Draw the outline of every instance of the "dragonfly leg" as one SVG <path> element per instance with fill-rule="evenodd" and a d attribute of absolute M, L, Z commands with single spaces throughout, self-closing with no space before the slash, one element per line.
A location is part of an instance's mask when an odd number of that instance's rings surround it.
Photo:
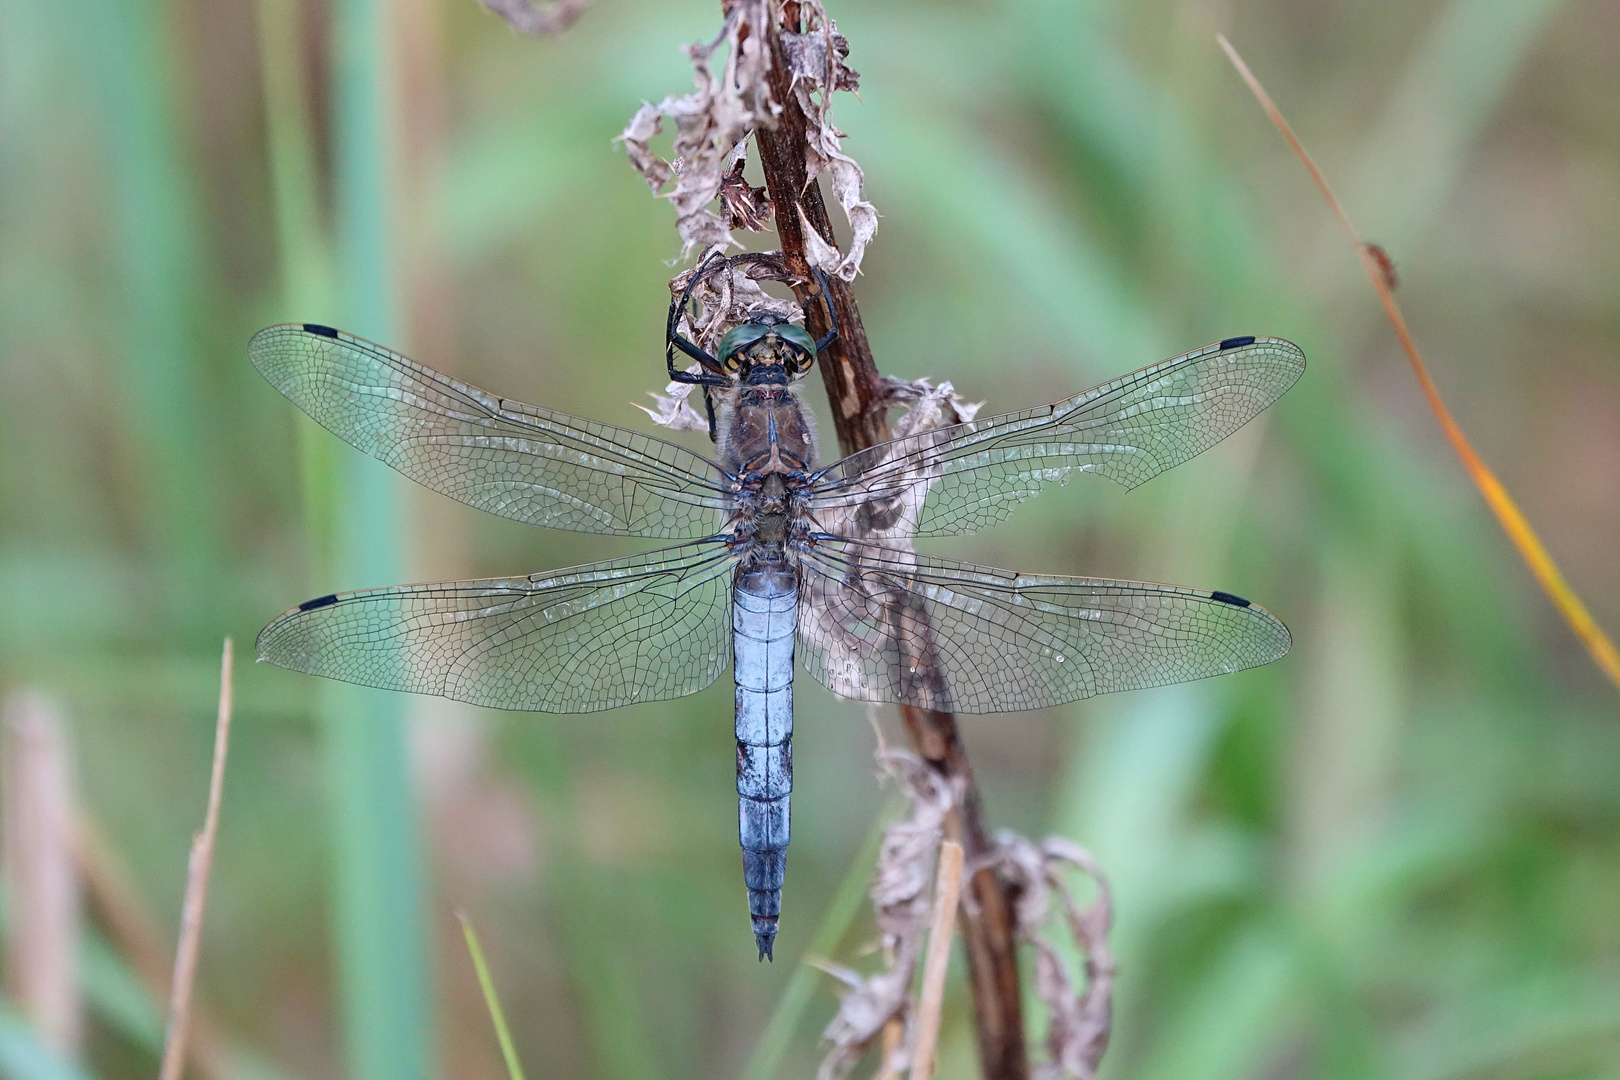
<path fill-rule="evenodd" d="M 708 426 L 708 435 L 712 443 L 717 443 L 716 416 L 710 386 L 704 386 L 703 394 Z"/>
<path fill-rule="evenodd" d="M 692 274 L 679 298 L 671 302 L 666 327 L 666 366 L 672 381 L 709 386 L 728 386 L 730 382 L 717 359 L 678 332 L 678 322 L 687 309 L 694 288 L 698 281 L 708 276 L 726 262 L 725 257 L 715 254 Z M 695 373 L 680 370 L 675 365 L 674 354 L 676 349 L 697 362 L 705 370 Z"/>
<path fill-rule="evenodd" d="M 821 297 L 826 308 L 830 323 L 830 328 L 827 334 L 817 342 L 815 347 L 818 354 L 833 343 L 838 336 L 839 328 L 837 314 L 832 302 L 829 285 L 825 276 L 819 268 L 814 268 L 813 272 L 819 284 Z"/>

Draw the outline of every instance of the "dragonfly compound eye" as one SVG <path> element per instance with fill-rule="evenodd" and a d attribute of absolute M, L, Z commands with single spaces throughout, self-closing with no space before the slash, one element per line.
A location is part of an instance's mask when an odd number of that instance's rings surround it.
<path fill-rule="evenodd" d="M 735 374 L 742 370 L 752 346 L 763 338 L 775 328 L 761 323 L 749 322 L 734 327 L 722 337 L 717 352 L 717 358 L 728 373 Z"/>
<path fill-rule="evenodd" d="M 813 365 L 816 355 L 815 341 L 802 325 L 794 324 L 781 324 L 774 328 L 783 345 L 782 350 L 784 365 L 789 375 L 796 379 L 805 375 Z"/>

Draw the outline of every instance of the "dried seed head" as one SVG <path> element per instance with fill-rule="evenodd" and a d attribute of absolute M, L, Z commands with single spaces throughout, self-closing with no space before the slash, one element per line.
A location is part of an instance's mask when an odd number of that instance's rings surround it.
<path fill-rule="evenodd" d="M 721 33 L 712 42 L 684 48 L 693 65 L 695 90 L 641 106 L 617 140 L 624 143 L 629 160 L 656 194 L 675 205 L 683 258 L 695 250 L 724 252 L 735 245 L 730 228 L 762 229 L 771 209 L 762 189 L 748 187 L 738 167 L 748 136 L 759 128 L 775 128 L 784 103 L 773 100 L 769 87 L 771 60 L 765 44 L 770 38 L 774 6 L 764 0 L 738 0 L 729 6 Z M 779 34 L 794 99 L 807 119 L 805 154 L 809 180 L 829 171 L 833 191 L 849 220 L 851 240 L 847 254 L 822 241 L 806 253 L 814 265 L 847 281 L 854 278 L 877 223 L 876 209 L 862 198 L 863 174 L 858 164 L 840 148 L 843 134 L 832 125 L 830 98 L 835 91 L 856 91 L 859 76 L 843 62 L 850 48 L 817 0 L 802 0 L 799 7 L 805 31 Z M 675 120 L 674 161 L 663 160 L 649 145 L 666 117 Z M 722 45 L 727 47 L 724 68 L 717 77 L 709 64 Z M 500 4 L 523 3 L 519 0 L 494 0 Z M 709 209 L 720 198 L 721 212 Z"/>
<path fill-rule="evenodd" d="M 1092 1080 L 1109 1042 L 1112 1020 L 1112 986 L 1116 968 L 1106 941 L 1112 918 L 1112 894 L 1107 880 L 1092 855 L 1078 844 L 1053 836 L 1037 845 L 1007 830 L 996 835 L 996 850 L 989 859 L 1018 898 L 1014 911 L 1017 938 L 1034 946 L 1035 957 L 1034 987 L 1048 1014 L 1047 1061 L 1034 1068 L 1033 1080 Z M 1085 982 L 1083 990 L 1076 990 L 1075 981 L 1044 929 L 1055 897 L 1064 922 L 1081 955 Z M 1063 875 L 1066 869 L 1077 869 L 1094 879 L 1098 895 L 1091 907 L 1080 909 Z"/>

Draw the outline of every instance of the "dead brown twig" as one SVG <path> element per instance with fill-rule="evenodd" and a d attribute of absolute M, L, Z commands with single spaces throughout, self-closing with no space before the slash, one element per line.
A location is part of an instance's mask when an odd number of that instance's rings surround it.
<path fill-rule="evenodd" d="M 146 908 L 128 874 L 97 822 L 81 806 L 74 823 L 73 852 L 89 903 L 114 944 L 135 971 L 156 1010 L 164 1009 L 169 994 L 173 963 L 161 942 L 163 934 L 157 921 Z M 209 1080 L 226 1080 L 232 1075 L 218 1026 L 200 1001 L 192 1000 L 187 1053 L 195 1069 Z"/>
<path fill-rule="evenodd" d="M 961 908 L 975 1011 L 981 1065 L 988 1080 L 1022 1080 L 1028 1072 L 1009 899 L 993 870 L 986 866 L 973 874 L 967 888 L 975 904 Z M 808 120 L 788 92 L 792 78 L 780 48 L 772 41 L 770 78 L 773 96 L 784 104 L 778 127 L 756 131 L 763 169 L 774 206 L 783 255 L 808 280 L 807 236 L 830 246 L 835 240 L 819 188 L 808 182 L 803 147 Z M 818 358 L 841 451 L 847 455 L 891 438 L 887 415 L 889 404 L 851 289 L 841 278 L 830 279 L 830 299 L 839 317 L 840 337 Z M 927 763 L 963 793 L 947 820 L 947 836 L 963 846 L 970 861 L 977 861 L 989 851 L 981 802 L 966 753 L 952 713 L 902 705 L 900 711 L 911 745 Z M 828 328 L 820 305 L 811 301 L 808 284 L 795 288 L 812 334 L 820 336 Z M 799 4 L 787 4 L 783 13 L 792 32 L 798 31 Z"/>
<path fill-rule="evenodd" d="M 700 251 L 699 263 L 733 245 L 731 228 L 762 225 L 767 204 L 781 243 L 771 275 L 788 280 L 809 331 L 818 339 L 831 328 L 827 306 L 837 313 L 839 337 L 817 357 L 840 449 L 846 455 L 892 439 L 888 410 L 897 403 L 913 402 L 946 423 L 971 416 L 947 387 L 898 386 L 880 376 L 850 283 L 858 273 L 863 251 L 875 232 L 877 213 L 861 195 L 862 171 L 843 150 L 829 114 L 835 91 L 856 89 L 858 76 L 845 62 L 850 46 L 817 0 L 721 0 L 726 23 L 714 41 L 685 49 L 693 62 L 695 91 L 641 107 L 620 137 L 633 164 L 657 194 L 671 199 L 684 252 Z M 952 713 L 903 705 L 900 710 L 912 747 L 950 790 L 958 792 L 945 819 L 945 835 L 962 846 L 974 870 L 961 911 L 983 1073 L 991 1080 L 1023 1080 L 1028 1074 L 1010 898 L 987 860 L 991 851 L 975 781 Z M 770 300 L 747 276 L 731 273 L 703 284 L 730 292 L 697 295 L 705 309 L 705 324 L 719 324 Z M 672 427 L 699 428 L 703 422 L 672 386 L 652 415 Z M 760 199 L 736 171 L 751 135 L 757 148 L 769 200 Z M 824 172 L 850 227 L 847 249 L 840 251 L 817 178 Z M 674 161 L 664 161 L 649 145 L 667 117 L 675 121 Z M 915 662 L 927 666 L 932 647 L 924 612 L 908 611 L 922 649 Z M 812 268 L 827 276 L 826 305 L 822 301 Z M 724 45 L 726 59 L 718 75 L 709 65 Z M 704 327 L 692 326 L 702 344 Z M 719 199 L 722 213 L 709 209 Z"/>
<path fill-rule="evenodd" d="M 180 933 L 170 994 L 169 1020 L 160 1072 L 161 1080 L 180 1080 L 184 1062 L 192 993 L 222 796 L 232 708 L 233 646 L 228 637 L 223 647 L 214 752 L 205 822 L 194 838 L 190 854 Z"/>

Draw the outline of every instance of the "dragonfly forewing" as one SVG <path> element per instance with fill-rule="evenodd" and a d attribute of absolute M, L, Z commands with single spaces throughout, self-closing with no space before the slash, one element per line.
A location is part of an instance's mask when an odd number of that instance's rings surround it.
<path fill-rule="evenodd" d="M 929 430 L 858 452 L 829 467 L 818 480 L 809 504 L 817 516 L 859 515 L 855 536 L 943 535 L 973 532 L 1003 521 L 1017 504 L 1073 472 L 1097 473 L 1131 489 L 1198 454 L 1233 433 L 1280 397 L 1304 373 L 1304 356 L 1296 346 L 1279 338 L 1251 337 L 1225 340 L 1146 368 L 1052 405 Z"/>
<path fill-rule="evenodd" d="M 563 713 L 582 713 L 689 695 L 712 684 L 729 660 L 732 559 L 722 541 L 683 545 L 657 552 L 530 576 L 383 588 L 321 597 L 283 614 L 259 634 L 258 657 L 279 666 L 379 688 L 437 695 L 495 708 Z"/>
<path fill-rule="evenodd" d="M 674 539 L 695 539 L 715 533 L 731 501 L 717 465 L 678 446 L 636 432 L 493 396 L 358 337 L 314 324 L 282 324 L 259 331 L 249 343 L 250 360 L 272 385 L 333 434 L 427 487 L 478 508 L 535 525 L 568 530 Z"/>

